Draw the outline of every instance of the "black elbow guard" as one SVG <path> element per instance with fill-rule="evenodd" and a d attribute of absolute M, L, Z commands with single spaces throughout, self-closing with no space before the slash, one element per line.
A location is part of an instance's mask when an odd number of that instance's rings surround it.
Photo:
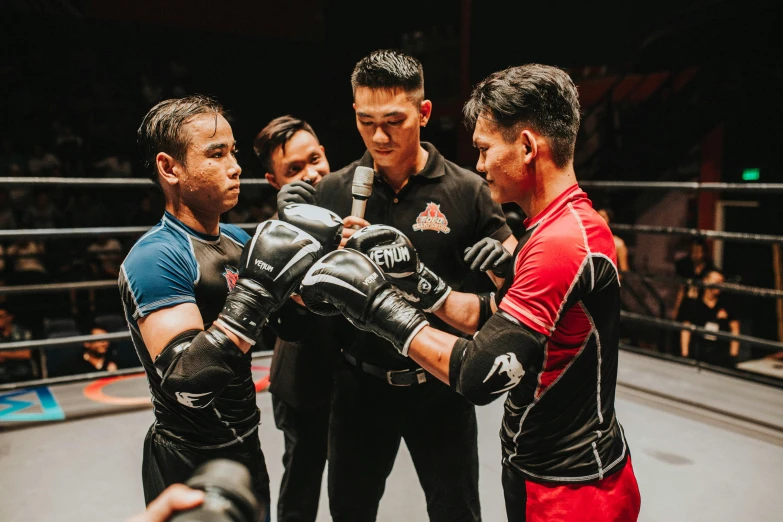
<path fill-rule="evenodd" d="M 189 330 L 180 334 L 171 340 L 153 363 L 160 378 L 163 390 L 173 395 L 179 403 L 192 408 L 203 408 L 209 405 L 234 378 L 236 370 L 244 359 L 245 355 L 224 332 L 214 326 L 206 331 Z"/>
<path fill-rule="evenodd" d="M 546 337 L 531 330 L 503 312 L 499 312 L 491 316 L 485 326 L 470 341 L 463 339 L 458 340 L 451 355 L 449 372 L 450 386 L 474 404 L 481 405 L 488 404 L 516 386 L 527 383 L 535 388 L 537 381 L 537 374 L 543 361 L 543 347 L 546 341 Z"/>

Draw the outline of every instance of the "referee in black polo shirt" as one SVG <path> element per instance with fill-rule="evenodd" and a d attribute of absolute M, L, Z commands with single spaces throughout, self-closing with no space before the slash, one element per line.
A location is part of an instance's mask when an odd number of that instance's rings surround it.
<path fill-rule="evenodd" d="M 424 98 L 422 65 L 416 58 L 394 51 L 382 50 L 373 52 L 358 62 L 351 77 L 357 126 L 367 150 L 362 158 L 325 177 L 316 188 L 316 203 L 345 217 L 344 241 L 359 227 L 375 224 L 390 225 L 406 233 L 418 251 L 421 261 L 455 290 L 471 291 L 463 286 L 471 272 L 463 260 L 466 250 L 487 236 L 501 242 L 512 253 L 516 244 L 499 205 L 492 201 L 487 183 L 478 175 L 444 159 L 433 145 L 420 141 L 420 129 L 428 123 L 433 104 Z M 408 358 L 400 356 L 390 343 L 385 351 L 376 345 L 389 343 L 372 334 L 355 330 L 336 372 L 329 438 L 329 498 L 333 521 L 375 520 L 386 479 L 392 469 L 401 441 L 404 437 L 426 497 L 430 521 L 456 522 L 481 520 L 478 487 L 477 425 L 474 406 Z M 372 192 L 366 206 L 365 220 L 349 216 L 352 204 L 351 186 L 356 166 L 372 167 L 376 172 Z M 430 313 L 428 318 L 434 327 L 461 335 Z M 424 311 L 434 311 L 440 303 L 422 303 Z"/>

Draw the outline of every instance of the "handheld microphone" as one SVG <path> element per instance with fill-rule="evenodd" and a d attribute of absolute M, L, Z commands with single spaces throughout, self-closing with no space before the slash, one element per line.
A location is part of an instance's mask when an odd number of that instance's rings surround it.
<path fill-rule="evenodd" d="M 371 196 L 374 177 L 374 170 L 368 167 L 358 166 L 355 170 L 352 185 L 352 195 L 353 199 L 351 215 L 360 218 L 364 218 L 367 199 Z M 351 228 L 359 229 L 359 225 L 355 225 Z"/>

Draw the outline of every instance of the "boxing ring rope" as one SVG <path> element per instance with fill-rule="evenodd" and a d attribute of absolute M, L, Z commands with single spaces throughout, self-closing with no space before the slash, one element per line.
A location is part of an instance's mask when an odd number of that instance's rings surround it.
<path fill-rule="evenodd" d="M 783 243 L 783 236 L 730 232 L 687 228 L 683 228 L 662 226 L 638 225 L 618 224 L 611 224 L 610 229 L 617 231 L 624 231 L 642 234 L 658 234 L 686 236 L 724 240 L 749 243 Z"/>
<path fill-rule="evenodd" d="M 0 287 L 0 296 L 5 295 L 42 293 L 51 293 L 63 291 L 103 289 L 117 287 L 117 280 L 112 279 L 108 280 L 102 280 L 66 283 L 54 283 L 10 286 Z"/>
<path fill-rule="evenodd" d="M 783 194 L 783 184 L 700 183 L 696 182 L 635 182 L 613 181 L 580 181 L 580 187 L 602 190 L 652 190 L 723 191 L 748 193 Z M 660 226 L 617 224 L 612 223 L 612 230 L 644 234 L 664 234 L 716 239 L 748 243 L 783 244 L 783 236 L 731 232 Z M 667 330 L 678 331 L 687 330 L 701 337 L 709 336 L 723 340 L 736 341 L 774 351 L 783 351 L 783 343 L 755 337 L 705 329 L 697 326 L 651 316 L 622 311 L 621 318 L 628 322 L 653 326 Z M 155 188 L 155 184 L 150 179 L 112 178 L 0 177 L 0 186 L 54 186 L 69 185 L 96 188 Z M 139 227 L 113 227 L 0 230 L 0 240 L 88 237 L 101 235 L 120 236 L 139 236 L 150 230 L 149 226 Z M 698 280 L 646 275 L 628 271 L 621 275 L 650 282 L 691 285 L 706 288 L 719 288 L 723 291 L 759 297 L 782 299 L 783 291 L 742 285 L 734 283 L 706 284 Z M 53 349 L 90 341 L 130 339 L 130 332 L 114 332 L 100 335 L 86 335 L 0 344 L 0 352 L 27 349 Z M 114 279 L 71 283 L 57 283 L 0 287 L 0 296 L 4 295 L 112 288 L 118 284 Z M 106 377 L 112 377 L 143 372 L 143 367 L 107 372 L 97 372 L 79 375 L 40 379 L 0 385 L 0 391 L 46 385 L 86 381 Z M 243 179 L 242 185 L 259 186 L 269 185 L 266 179 Z M 623 349 L 648 354 L 652 353 L 636 346 L 621 344 Z M 257 223 L 244 223 L 235 225 L 250 232 L 257 227 Z M 253 354 L 253 358 L 271 357 L 272 351 L 261 351 Z M 682 363 L 692 363 L 676 357 L 667 356 Z M 697 366 L 704 363 L 692 361 Z"/>
<path fill-rule="evenodd" d="M 726 191 L 746 193 L 762 192 L 767 194 L 772 193 L 779 194 L 783 193 L 783 184 L 746 183 L 692 182 L 640 182 L 618 181 L 594 181 L 587 180 L 578 182 L 582 189 L 592 188 L 606 190 L 669 190 L 714 192 L 719 191 Z"/>
<path fill-rule="evenodd" d="M 759 192 L 768 194 L 773 193 L 779 194 L 783 193 L 783 184 L 747 183 L 653 182 L 603 181 L 579 180 L 581 188 L 592 188 L 606 190 L 670 190 L 693 191 L 729 191 L 747 193 Z M 142 178 L 80 178 L 48 177 L 0 177 L 0 186 L 26 186 L 69 185 L 99 187 L 127 187 L 150 188 L 156 186 L 150 179 Z M 268 185 L 268 180 L 261 178 L 242 178 L 240 183 L 248 185 Z"/>
<path fill-rule="evenodd" d="M 134 226 L 132 227 L 100 227 L 78 228 L 62 228 L 32 229 L 0 230 L 0 241 L 5 240 L 32 239 L 61 238 L 89 237 L 102 235 L 115 237 L 124 236 L 140 236 L 150 230 L 151 226 Z M 243 223 L 235 225 L 245 230 L 254 230 L 258 225 L 258 223 Z"/>
<path fill-rule="evenodd" d="M 621 271 L 621 276 L 630 278 L 643 280 L 649 282 L 660 282 L 670 284 L 678 284 L 703 288 L 716 288 L 728 293 L 768 298 L 783 298 L 783 290 L 756 287 L 727 282 L 711 284 L 705 283 L 698 279 L 690 279 L 661 276 L 650 274 L 643 274 L 631 271 Z M 101 280 L 66 283 L 56 283 L 10 286 L 0 287 L 0 295 L 28 294 L 37 293 L 50 293 L 62 291 L 102 289 L 117 287 L 117 281 L 113 279 Z"/>
<path fill-rule="evenodd" d="M 105 371 L 93 372 L 82 374 L 41 379 L 4 384 L 0 384 L 0 392 L 60 384 L 66 384 L 90 381 L 105 378 L 111 378 L 129 375 L 139 375 L 144 373 L 144 368 L 140 366 L 139 367 L 129 368 L 112 371 Z M 251 356 L 252 360 L 258 360 L 271 358 L 273 354 L 273 350 L 262 350 L 264 351 L 253 352 Z"/>
<path fill-rule="evenodd" d="M 101 235 L 124 236 L 141 235 L 150 230 L 149 226 L 137 226 L 133 227 L 66 228 L 0 230 L 0 240 L 59 238 L 87 237 Z M 742 233 L 672 227 L 641 225 L 611 224 L 613 230 L 639 233 L 680 235 L 753 243 L 783 243 L 783 236 Z M 235 225 L 246 230 L 253 230 L 257 227 L 258 223 L 242 223 Z"/>
<path fill-rule="evenodd" d="M 631 271 L 621 271 L 620 274 L 631 279 L 637 279 L 649 282 L 658 282 L 675 285 L 695 286 L 701 288 L 712 288 L 719 289 L 723 292 L 757 297 L 770 298 L 783 298 L 783 290 L 771 289 L 738 284 L 729 282 L 719 283 L 704 283 L 701 279 L 696 279 L 673 277 L 661 276 L 649 274 L 643 274 Z M 3 292 L 0 288 L 0 296 Z"/>
<path fill-rule="evenodd" d="M 737 335 L 721 331 L 709 330 L 693 325 L 629 312 L 621 311 L 621 320 L 656 326 L 665 329 L 675 331 L 687 330 L 701 337 L 712 337 L 730 341 L 735 340 L 749 345 L 758 346 L 771 351 L 783 351 L 783 343 L 745 335 Z M 115 332 L 106 334 L 92 335 L 84 335 L 58 338 L 23 341 L 0 344 L 0 352 L 27 349 L 56 349 L 63 346 L 72 346 L 82 342 L 107 340 L 112 341 L 130 339 L 130 332 Z M 118 376 L 143 372 L 143 368 L 139 367 L 113 371 L 109 371 L 41 379 L 4 384 L 0 384 L 0 392 L 42 386 L 80 382 L 101 378 Z M 273 350 L 264 350 L 252 353 L 253 359 L 257 359 L 271 357 Z M 639 353 L 648 353 L 630 345 L 623 345 L 623 348 L 628 347 Z"/>
<path fill-rule="evenodd" d="M 734 340 L 772 350 L 783 351 L 783 343 L 779 342 L 745 335 L 733 334 L 722 331 L 709 330 L 693 325 L 625 311 L 620 311 L 621 318 L 630 322 L 634 322 L 656 326 L 666 329 L 679 331 L 688 330 L 703 337 L 714 337 L 726 340 Z M 73 345 L 85 342 L 126 340 L 130 338 L 130 332 L 112 332 L 112 333 L 93 335 L 83 335 L 67 337 L 12 342 L 0 344 L 0 352 L 42 348 L 46 349 Z"/>
<path fill-rule="evenodd" d="M 150 179 L 142 178 L 88 178 L 40 177 L 0 177 L 0 186 L 58 186 L 63 185 L 86 186 L 93 188 L 119 187 L 124 188 L 152 188 L 156 186 L 154 182 Z M 268 181 L 264 178 L 242 178 L 241 183 L 244 185 L 269 185 Z"/>

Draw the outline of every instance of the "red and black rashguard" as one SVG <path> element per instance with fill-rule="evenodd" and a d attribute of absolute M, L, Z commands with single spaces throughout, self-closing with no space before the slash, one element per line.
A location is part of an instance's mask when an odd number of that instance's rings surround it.
<path fill-rule="evenodd" d="M 504 453 L 504 463 L 535 481 L 574 483 L 593 481 L 622 468 L 628 453 L 627 444 L 615 414 L 614 405 L 617 370 L 620 296 L 614 241 L 608 225 L 594 210 L 585 193 L 575 185 L 563 193 L 543 211 L 525 223 L 527 232 L 521 237 L 515 253 L 514 271 L 498 294 L 499 309 L 470 341 L 458 340 L 450 361 L 450 384 L 474 403 L 486 404 L 508 391 L 500 436 Z"/>

